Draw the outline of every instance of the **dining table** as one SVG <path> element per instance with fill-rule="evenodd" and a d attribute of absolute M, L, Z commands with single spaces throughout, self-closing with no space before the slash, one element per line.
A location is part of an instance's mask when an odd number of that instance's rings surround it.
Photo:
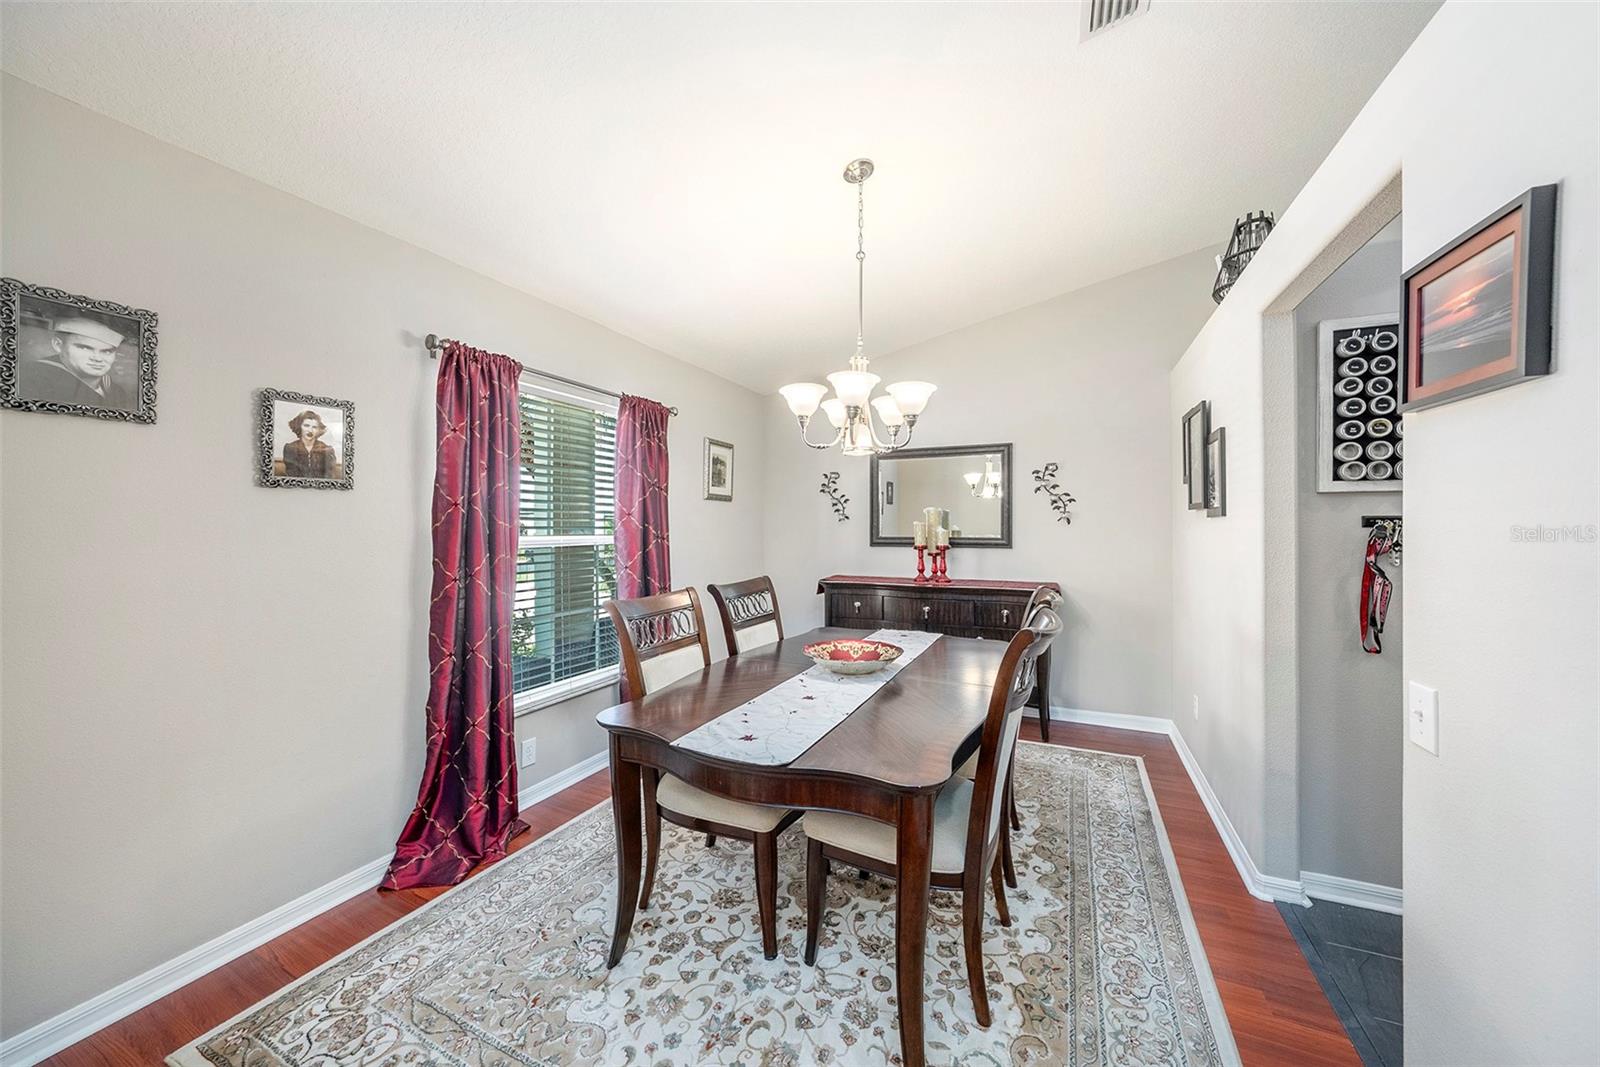
<path fill-rule="evenodd" d="M 924 1064 L 924 969 L 929 899 L 934 800 L 977 745 L 1006 642 L 941 635 L 859 706 L 793 759 L 781 765 L 746 762 L 697 751 L 673 742 L 817 665 L 803 650 L 813 642 L 866 637 L 869 631 L 828 627 L 816 629 L 724 659 L 661 688 L 605 710 L 596 719 L 608 732 L 610 776 L 618 863 L 618 887 L 608 967 L 616 967 L 627 949 L 639 893 L 642 857 L 642 780 L 646 774 L 669 773 L 703 790 L 742 801 L 800 809 L 824 809 L 863 816 L 896 826 L 897 868 L 895 976 L 902 1055 L 907 1067 Z"/>

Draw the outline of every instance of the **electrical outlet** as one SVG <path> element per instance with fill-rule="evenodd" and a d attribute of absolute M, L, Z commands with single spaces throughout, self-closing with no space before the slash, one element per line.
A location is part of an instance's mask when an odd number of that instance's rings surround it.
<path fill-rule="evenodd" d="M 1198 720 L 1200 717 L 1200 699 L 1197 694 L 1192 697 L 1192 711 L 1194 719 Z"/>
<path fill-rule="evenodd" d="M 529 738 L 522 741 L 521 748 L 520 765 L 523 767 L 532 766 L 536 761 L 536 738 Z"/>
<path fill-rule="evenodd" d="M 1437 756 L 1439 747 L 1438 694 L 1436 690 L 1413 681 L 1409 684 L 1408 711 L 1407 718 L 1408 738 L 1412 743 Z"/>

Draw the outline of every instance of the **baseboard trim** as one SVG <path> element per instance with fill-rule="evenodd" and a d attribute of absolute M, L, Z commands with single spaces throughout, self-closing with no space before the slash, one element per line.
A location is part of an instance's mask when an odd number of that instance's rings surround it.
<path fill-rule="evenodd" d="M 609 763 L 608 751 L 602 751 L 569 768 L 520 790 L 518 796 L 518 810 L 522 810 L 550 797 L 594 773 L 607 767 Z"/>
<path fill-rule="evenodd" d="M 1302 871 L 1301 880 L 1306 894 L 1313 899 L 1348 905 L 1393 914 L 1403 914 L 1403 889 L 1320 873 Z"/>
<path fill-rule="evenodd" d="M 1093 711 L 1051 706 L 1051 719 L 1166 735 L 1171 741 L 1225 846 L 1247 891 L 1260 900 L 1288 902 L 1304 906 L 1311 904 L 1300 881 L 1267 875 L 1258 869 L 1174 721 L 1158 717 Z"/>
<path fill-rule="evenodd" d="M 386 854 L 212 940 L 0 1043 L 0 1067 L 29 1067 L 324 912 L 378 885 L 388 868 L 390 857 Z M 607 766 L 608 754 L 603 751 L 518 792 L 518 810 L 524 810 Z"/>
<path fill-rule="evenodd" d="M 377 885 L 389 867 L 390 856 L 383 856 L 87 1001 L 0 1043 L 0 1064 L 4 1067 L 27 1067 L 71 1045 L 333 907 Z"/>

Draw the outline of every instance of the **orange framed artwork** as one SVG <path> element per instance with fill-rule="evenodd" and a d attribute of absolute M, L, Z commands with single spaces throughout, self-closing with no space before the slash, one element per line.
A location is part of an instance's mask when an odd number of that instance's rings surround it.
<path fill-rule="evenodd" d="M 1495 212 L 1405 275 L 1402 307 L 1404 351 L 1403 411 L 1417 410 L 1497 389 L 1525 378 L 1549 374 L 1551 359 L 1556 185 L 1537 186 Z"/>

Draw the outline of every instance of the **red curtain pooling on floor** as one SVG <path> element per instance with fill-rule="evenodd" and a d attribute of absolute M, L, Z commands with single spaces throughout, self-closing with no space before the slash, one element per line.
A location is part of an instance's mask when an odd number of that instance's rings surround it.
<path fill-rule="evenodd" d="M 632 599 L 671 590 L 668 508 L 668 462 L 667 431 L 670 410 L 660 403 L 639 397 L 623 395 L 619 408 L 616 433 L 616 522 L 617 598 Z"/>
<path fill-rule="evenodd" d="M 509 840 L 527 826 L 518 820 L 511 635 L 519 536 L 520 445 L 519 364 L 512 359 L 447 341 L 440 362 L 437 389 L 437 460 L 432 509 L 433 576 L 430 612 L 426 760 L 417 803 L 399 838 L 383 889 L 456 884 L 478 864 L 504 857 Z"/>

